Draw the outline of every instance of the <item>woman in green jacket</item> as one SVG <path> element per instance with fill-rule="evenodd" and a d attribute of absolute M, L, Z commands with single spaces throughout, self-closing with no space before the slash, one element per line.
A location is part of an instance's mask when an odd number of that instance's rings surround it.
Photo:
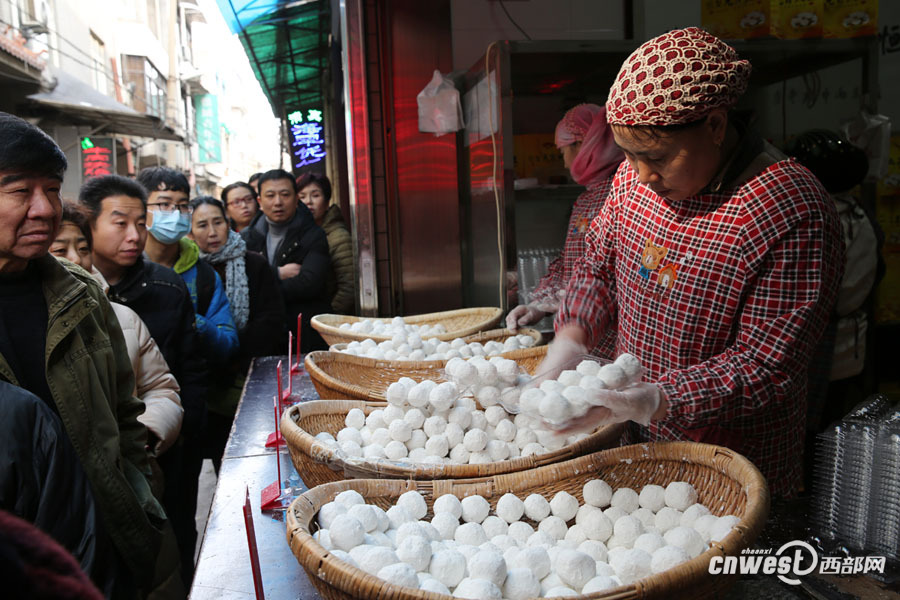
<path fill-rule="evenodd" d="M 330 203 L 332 190 L 330 181 L 326 176 L 315 173 L 305 173 L 297 179 L 298 198 L 311 210 L 317 225 L 326 232 L 332 266 L 326 285 L 331 300 L 332 310 L 338 314 L 353 314 L 355 310 L 355 278 L 352 243 L 350 234 L 342 217 L 340 207 Z"/>

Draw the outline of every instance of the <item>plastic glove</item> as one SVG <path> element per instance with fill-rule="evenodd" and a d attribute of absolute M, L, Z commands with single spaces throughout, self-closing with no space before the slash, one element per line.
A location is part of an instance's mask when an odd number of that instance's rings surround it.
<path fill-rule="evenodd" d="M 566 337 L 557 337 L 548 347 L 547 354 L 536 371 L 537 376 L 536 380 L 555 379 L 563 369 L 571 365 L 578 358 L 586 354 L 588 350 L 584 345 Z"/>
<path fill-rule="evenodd" d="M 517 332 L 520 326 L 529 325 L 541 320 L 547 313 L 530 304 L 524 305 L 520 304 L 510 311 L 506 318 L 506 325 L 509 330 L 513 332 Z"/>
<path fill-rule="evenodd" d="M 601 426 L 631 421 L 647 426 L 660 408 L 660 403 L 664 396 L 659 387 L 651 383 L 639 383 L 622 390 L 604 390 L 594 392 L 592 403 L 597 405 L 590 408 L 586 414 L 572 421 L 561 433 L 570 434 L 585 431 L 592 431 Z"/>

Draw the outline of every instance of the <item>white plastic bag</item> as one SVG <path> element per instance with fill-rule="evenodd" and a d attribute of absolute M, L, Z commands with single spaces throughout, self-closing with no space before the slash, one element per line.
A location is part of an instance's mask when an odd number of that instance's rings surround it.
<path fill-rule="evenodd" d="M 417 96 L 418 109 L 419 131 L 433 133 L 437 136 L 447 133 L 458 131 L 463 127 L 463 117 L 459 93 L 451 79 L 442 75 L 439 70 L 435 70 L 432 79 Z"/>
<path fill-rule="evenodd" d="M 884 115 L 875 115 L 862 111 L 857 117 L 842 126 L 842 131 L 849 141 L 866 152 L 869 164 L 868 178 L 877 180 L 883 178 L 887 175 L 888 169 L 891 128 L 890 118 Z"/>

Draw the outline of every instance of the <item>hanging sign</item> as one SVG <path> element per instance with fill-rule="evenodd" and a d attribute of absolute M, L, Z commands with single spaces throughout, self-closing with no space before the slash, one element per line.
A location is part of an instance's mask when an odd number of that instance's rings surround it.
<path fill-rule="evenodd" d="M 300 110 L 294 111 L 288 114 L 290 138 L 292 148 L 294 168 L 298 169 L 319 162 L 326 157 L 324 134 L 324 129 L 322 125 L 323 115 L 320 109 L 308 109 L 305 114 Z"/>
<path fill-rule="evenodd" d="M 199 94 L 194 96 L 194 103 L 196 114 L 196 132 L 199 149 L 198 156 L 198 163 L 204 164 L 222 162 L 221 149 L 221 135 L 217 96 L 213 94 Z"/>
<path fill-rule="evenodd" d="M 83 180 L 115 173 L 115 137 L 82 137 L 81 142 L 81 154 L 82 176 Z"/>

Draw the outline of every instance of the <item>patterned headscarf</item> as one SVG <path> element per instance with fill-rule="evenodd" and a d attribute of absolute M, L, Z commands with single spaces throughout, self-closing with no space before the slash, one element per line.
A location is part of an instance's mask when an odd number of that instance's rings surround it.
<path fill-rule="evenodd" d="M 555 133 L 555 143 L 559 149 L 577 142 L 582 143 L 577 155 L 573 161 L 570 170 L 575 181 L 580 184 L 589 187 L 611 175 L 625 157 L 614 142 L 612 132 L 607 123 L 606 108 L 593 104 L 580 104 L 569 110 L 557 125 Z"/>
<path fill-rule="evenodd" d="M 610 124 L 634 126 L 662 126 L 688 123 L 699 119 L 718 107 L 731 108 L 746 89 L 751 70 L 750 62 L 739 58 L 735 50 L 717 38 L 699 28 L 690 27 L 685 29 L 671 31 L 646 42 L 631 54 L 622 67 L 611 88 L 606 105 Z"/>

